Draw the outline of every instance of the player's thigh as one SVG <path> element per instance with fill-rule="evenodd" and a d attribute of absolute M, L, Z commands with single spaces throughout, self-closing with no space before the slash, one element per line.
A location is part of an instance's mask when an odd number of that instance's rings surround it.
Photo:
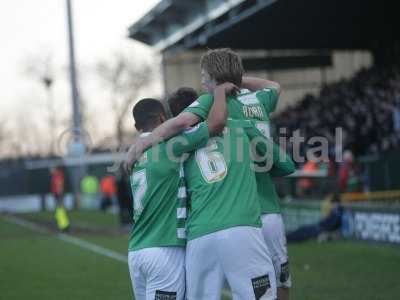
<path fill-rule="evenodd" d="M 135 251 L 131 251 L 128 255 L 128 262 L 129 270 L 132 286 L 133 291 L 136 300 L 146 300 L 146 280 L 145 276 L 141 271 L 141 259 L 140 254 Z"/>
<path fill-rule="evenodd" d="M 218 254 L 222 264 L 222 268 L 230 286 L 234 300 L 239 299 L 243 300 L 258 299 L 276 299 L 276 285 L 274 268 L 262 235 L 260 228 L 245 226 L 235 227 L 219 232 L 220 243 L 221 247 L 218 248 Z"/>
<path fill-rule="evenodd" d="M 266 214 L 262 216 L 263 229 L 262 229 L 264 238 L 271 255 L 274 265 L 276 273 L 277 283 L 277 287 L 284 287 L 288 288 L 291 287 L 291 281 L 289 269 L 289 264 L 285 231 L 283 220 L 281 214 Z"/>
<path fill-rule="evenodd" d="M 186 253 L 186 272 L 187 294 L 187 300 L 220 300 L 221 296 L 224 278 L 220 264 L 217 258 L 215 232 L 187 242 Z"/>
<path fill-rule="evenodd" d="M 158 248 L 149 248 L 147 253 L 146 264 L 146 299 L 149 300 L 159 299 L 168 300 L 183 300 L 185 297 L 185 249 L 182 247 L 162 247 Z"/>

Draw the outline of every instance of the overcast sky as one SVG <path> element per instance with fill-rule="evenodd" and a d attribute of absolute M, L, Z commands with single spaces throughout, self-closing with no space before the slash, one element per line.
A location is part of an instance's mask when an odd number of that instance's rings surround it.
<path fill-rule="evenodd" d="M 68 64 L 65 0 L 0 0 L 0 35 L 1 39 L 0 56 L 0 125 L 6 123 L 6 127 L 11 130 L 15 124 L 22 116 L 31 117 L 39 115 L 43 112 L 46 99 L 42 86 L 24 73 L 25 66 L 30 58 L 50 53 L 53 57 L 57 72 L 54 87 L 57 109 L 61 112 L 69 113 L 70 107 L 70 95 L 67 77 L 58 71 Z M 127 28 L 156 4 L 159 0 L 72 0 L 74 21 L 77 62 L 80 68 L 89 66 L 101 59 L 108 59 L 117 51 L 132 52 L 140 60 L 153 60 L 154 54 L 152 49 L 140 43 L 127 39 Z M 82 87 L 83 98 L 93 106 L 93 102 L 99 108 L 106 109 L 107 105 L 101 99 L 101 91 L 94 90 L 90 83 Z M 149 92 L 153 95 L 161 92 L 159 77 Z"/>

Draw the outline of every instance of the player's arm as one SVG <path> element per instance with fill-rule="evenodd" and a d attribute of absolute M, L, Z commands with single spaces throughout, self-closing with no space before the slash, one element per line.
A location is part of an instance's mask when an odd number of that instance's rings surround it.
<path fill-rule="evenodd" d="M 228 115 L 227 106 L 227 95 L 234 93 L 238 91 L 238 87 L 232 83 L 228 82 L 219 85 L 215 88 L 214 93 L 214 98 L 212 107 L 208 116 L 207 121 L 209 129 L 210 136 L 214 136 L 220 134 L 223 130 L 225 126 Z"/>
<path fill-rule="evenodd" d="M 250 90 L 251 91 L 256 92 L 256 96 L 260 101 L 263 105 L 267 112 L 267 113 L 271 113 L 276 109 L 279 98 L 281 92 L 281 88 L 279 83 L 265 79 L 253 77 L 243 77 L 242 82 L 242 87 Z"/>
<path fill-rule="evenodd" d="M 278 95 L 279 95 L 281 91 L 281 87 L 279 83 L 274 81 L 269 80 L 255 77 L 251 77 L 245 76 L 242 78 L 242 82 L 241 87 L 249 90 L 254 92 L 259 90 L 266 89 L 272 89 L 276 90 Z"/>
<path fill-rule="evenodd" d="M 263 136 L 261 132 L 254 126 L 246 126 L 245 130 L 252 144 L 257 149 L 255 149 L 259 157 L 263 159 L 262 161 L 256 161 L 259 163 L 263 162 L 267 162 L 267 166 L 272 166 L 272 168 L 268 171 L 272 177 L 284 176 L 289 175 L 295 171 L 295 165 L 293 161 L 289 155 L 276 144 L 272 141 Z"/>
<path fill-rule="evenodd" d="M 190 152 L 202 147 L 206 146 L 210 136 L 209 129 L 207 122 L 201 122 L 194 126 L 185 130 L 178 135 L 170 139 L 166 142 L 167 150 L 169 157 L 179 160 L 183 154 Z"/>
<path fill-rule="evenodd" d="M 173 154 L 178 157 L 185 153 L 192 151 L 205 146 L 209 137 L 217 135 L 221 133 L 225 127 L 228 114 L 226 100 L 227 102 L 227 95 L 239 90 L 233 83 L 223 83 L 214 89 L 214 98 L 212 106 L 206 122 L 202 122 L 196 126 L 186 130 L 180 135 L 170 140 L 172 147 Z"/>
<path fill-rule="evenodd" d="M 134 148 L 136 147 L 138 151 L 142 153 L 145 149 L 146 150 L 152 146 L 157 144 L 164 140 L 165 140 L 178 134 L 187 128 L 199 122 L 200 118 L 194 114 L 186 112 L 182 112 L 182 113 L 175 117 L 168 120 L 159 126 L 149 135 L 145 137 L 138 139 L 137 142 L 130 148 Z"/>
<path fill-rule="evenodd" d="M 177 116 L 168 120 L 155 129 L 150 135 L 142 138 L 138 138 L 130 148 L 127 154 L 124 165 L 126 170 L 129 170 L 132 166 L 142 154 L 146 150 L 152 146 L 157 144 L 161 141 L 166 140 L 180 133 L 184 130 L 196 124 L 201 120 L 206 120 L 209 112 L 213 103 L 213 96 L 208 94 L 201 96 L 181 113 Z"/>
<path fill-rule="evenodd" d="M 274 161 L 273 167 L 272 168 L 269 172 L 269 174 L 273 177 L 281 177 L 289 175 L 295 172 L 295 165 L 291 157 L 282 149 L 278 146 L 279 145 L 274 144 L 274 151 L 278 157 L 282 157 L 278 161 Z"/>
<path fill-rule="evenodd" d="M 177 116 L 173 118 L 168 120 L 155 129 L 151 134 L 145 137 L 138 138 L 132 146 L 128 150 L 124 165 L 126 170 L 129 170 L 137 160 L 142 154 L 142 153 L 153 145 L 160 143 L 160 142 L 176 135 L 180 133 L 185 129 L 199 122 L 200 118 L 196 115 L 192 113 L 188 112 L 183 112 Z"/>
<path fill-rule="evenodd" d="M 128 151 L 124 165 L 126 170 L 130 170 L 132 166 L 142 154 L 146 150 L 152 146 L 177 135 L 200 121 L 206 119 L 213 103 L 213 97 L 210 95 L 204 95 L 199 97 L 196 101 L 177 116 L 168 120 L 155 129 L 150 135 L 142 138 L 138 138 Z"/>

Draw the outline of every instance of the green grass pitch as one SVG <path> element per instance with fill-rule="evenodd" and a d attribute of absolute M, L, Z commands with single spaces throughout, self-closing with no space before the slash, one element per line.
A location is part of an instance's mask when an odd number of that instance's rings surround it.
<path fill-rule="evenodd" d="M 9 216 L 0 215 L 0 299 L 60 300 L 101 299 L 133 299 L 127 265 L 124 261 L 111 258 L 62 240 L 55 231 L 38 232 L 10 222 Z M 400 292 L 398 281 L 400 277 L 400 248 L 387 245 L 380 245 L 340 241 L 324 243 L 310 242 L 289 246 L 293 284 L 291 300 L 368 300 L 397 299 Z M 90 212 L 72 212 L 71 216 L 72 230 L 70 235 L 79 239 L 115 252 L 122 257 L 127 255 L 127 242 L 128 234 L 121 232 L 118 227 L 118 221 L 115 215 Z M 17 216 L 46 228 L 52 228 L 52 217 L 50 213 L 40 213 Z"/>

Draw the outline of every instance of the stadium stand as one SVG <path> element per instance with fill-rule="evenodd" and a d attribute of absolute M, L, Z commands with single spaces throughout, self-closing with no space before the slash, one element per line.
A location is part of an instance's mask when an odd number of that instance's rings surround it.
<path fill-rule="evenodd" d="M 279 128 L 286 128 L 288 137 L 292 135 L 295 130 L 299 129 L 302 137 L 323 136 L 329 139 L 330 153 L 335 151 L 335 129 L 341 127 L 343 131 L 343 148 L 352 150 L 355 155 L 375 154 L 399 148 L 400 144 L 400 69 L 396 67 L 373 67 L 359 71 L 351 80 L 345 80 L 325 86 L 317 96 L 307 94 L 302 100 L 275 116 L 273 121 L 279 134 Z M 307 151 L 306 147 L 302 151 Z"/>

